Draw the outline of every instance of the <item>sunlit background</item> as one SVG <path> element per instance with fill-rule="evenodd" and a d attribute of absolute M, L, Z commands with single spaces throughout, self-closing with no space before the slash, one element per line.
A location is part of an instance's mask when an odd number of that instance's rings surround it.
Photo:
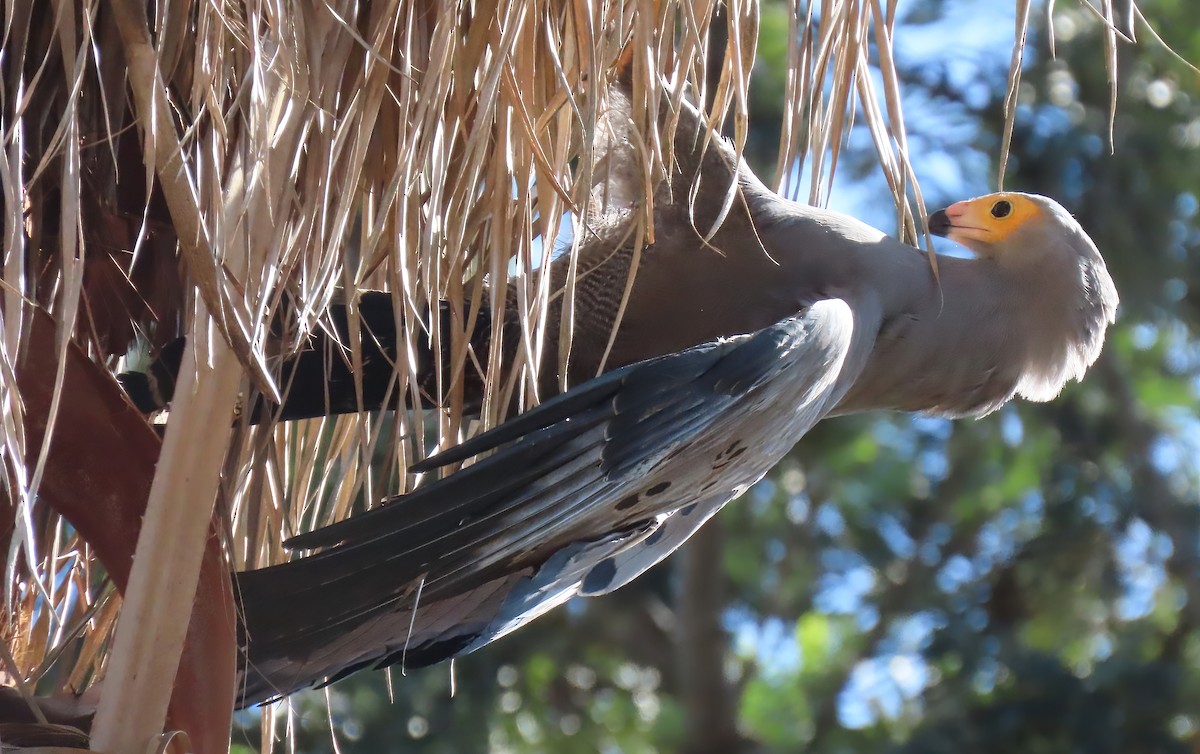
<path fill-rule="evenodd" d="M 771 476 L 729 507 L 682 553 L 615 595 L 576 603 L 455 664 L 408 673 L 364 673 L 275 709 L 280 724 L 293 726 L 302 752 L 1090 752 L 1191 752 L 1200 750 L 1200 442 L 1196 411 L 1200 379 L 1198 288 L 1200 284 L 1200 78 L 1137 22 L 1138 44 L 1120 46 L 1117 111 L 1109 138 L 1110 89 L 1097 16 L 1078 2 L 1059 2 L 1053 12 L 1054 56 L 1042 4 L 1028 48 L 1005 187 L 1054 195 L 1077 216 L 1105 254 L 1122 296 L 1120 320 L 1087 380 L 1048 405 L 1017 403 L 977 422 L 878 414 L 830 420 L 818 426 Z M 896 38 L 911 156 L 930 209 L 995 189 L 1014 9 L 996 0 L 904 0 Z M 764 3 L 747 158 L 769 177 L 781 119 L 789 8 Z M 828 196 L 830 205 L 889 230 L 896 213 L 864 128 L 852 134 Z M 1140 8 L 1176 54 L 1200 63 L 1200 5 L 1190 0 L 1144 0 Z M 258 711 L 240 713 L 234 751 L 258 750 Z M 793 196 L 807 200 L 814 180 L 807 166 L 795 165 L 789 182 Z"/>

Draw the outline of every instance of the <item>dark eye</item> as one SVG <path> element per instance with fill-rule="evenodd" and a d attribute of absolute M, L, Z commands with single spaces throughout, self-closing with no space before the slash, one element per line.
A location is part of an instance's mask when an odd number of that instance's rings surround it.
<path fill-rule="evenodd" d="M 1010 215 L 1012 211 L 1012 206 L 1010 202 L 1002 199 L 994 204 L 991 209 L 991 215 L 999 220 Z"/>

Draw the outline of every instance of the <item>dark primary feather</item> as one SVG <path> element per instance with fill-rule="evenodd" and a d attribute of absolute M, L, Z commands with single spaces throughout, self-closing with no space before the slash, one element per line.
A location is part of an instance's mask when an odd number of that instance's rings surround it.
<path fill-rule="evenodd" d="M 431 663 L 482 646 L 575 595 L 605 593 L 627 582 L 674 550 L 711 514 L 758 480 L 837 401 L 862 367 L 878 324 L 869 306 L 858 306 L 856 323 L 845 303 L 831 299 L 751 335 L 711 343 L 607 373 L 422 464 L 428 470 L 489 450 L 492 455 L 371 511 L 293 540 L 295 546 L 329 548 L 293 562 L 237 575 L 244 602 L 248 655 L 244 701 L 251 704 L 364 666 Z"/>

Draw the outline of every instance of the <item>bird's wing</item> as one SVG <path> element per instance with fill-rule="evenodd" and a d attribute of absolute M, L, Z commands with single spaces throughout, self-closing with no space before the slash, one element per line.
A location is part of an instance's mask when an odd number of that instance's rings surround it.
<path fill-rule="evenodd" d="M 383 506 L 295 539 L 294 546 L 330 548 L 280 566 L 238 574 L 244 602 L 248 662 L 270 687 L 281 694 L 364 665 L 427 664 L 480 646 L 579 593 L 604 593 L 628 581 L 673 551 L 710 515 L 763 475 L 839 398 L 861 368 L 873 340 L 877 317 L 863 317 L 840 301 L 828 300 L 751 335 L 710 343 L 605 374 L 420 465 L 423 471 L 493 450 L 490 456 Z M 452 622 L 434 613 L 459 610 Z"/>

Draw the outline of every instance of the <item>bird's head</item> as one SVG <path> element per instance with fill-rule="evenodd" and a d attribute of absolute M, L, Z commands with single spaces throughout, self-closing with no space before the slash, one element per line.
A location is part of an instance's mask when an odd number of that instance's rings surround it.
<path fill-rule="evenodd" d="M 1064 207 L 1045 196 L 1003 191 L 959 202 L 928 216 L 929 232 L 950 238 L 972 250 L 980 258 L 992 260 L 1011 271 L 1005 278 L 1014 304 L 1034 325 L 1012 342 L 1022 344 L 1029 360 L 1017 390 L 1026 397 L 1037 401 L 1055 397 L 1065 381 L 1080 378 L 1100 352 L 1107 326 L 1113 322 L 1119 298 L 1102 258 L 1093 241 Z"/>
<path fill-rule="evenodd" d="M 1095 247 L 1078 224 L 1062 206 L 1047 197 L 1014 192 L 1001 192 L 958 202 L 931 214 L 928 219 L 929 231 L 956 241 L 984 258 L 1010 259 L 1014 256 L 1027 256 L 1025 252 L 1044 251 L 1059 245 L 1058 241 L 1078 239 L 1093 251 Z"/>

